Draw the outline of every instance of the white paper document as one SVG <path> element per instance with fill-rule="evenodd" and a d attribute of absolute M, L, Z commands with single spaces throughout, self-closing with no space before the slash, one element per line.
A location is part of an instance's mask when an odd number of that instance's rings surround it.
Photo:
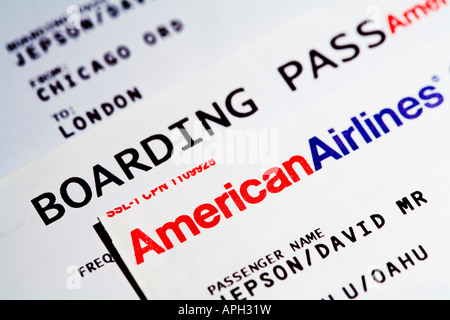
<path fill-rule="evenodd" d="M 408 1 L 335 1 L 308 6 L 286 2 L 291 11 L 268 1 L 265 10 L 246 3 L 231 28 L 233 7 L 221 2 L 206 8 L 199 3 L 163 5 L 160 1 L 134 2 L 125 14 L 117 17 L 117 27 L 103 25 L 94 31 L 105 36 L 72 38 L 65 34 L 66 45 L 56 45 L 60 36 L 53 36 L 28 50 L 22 45 L 8 54 L 11 69 L 41 72 L 40 62 L 62 67 L 46 80 L 25 76 L 19 79 L 33 94 L 21 100 L 35 103 L 34 115 L 20 118 L 27 122 L 7 122 L 3 119 L 19 117 L 20 111 L 7 104 L 2 113 L 5 166 L 0 184 L 2 226 L 0 230 L 0 294 L 3 298 L 224 299 L 449 299 L 450 281 L 446 268 L 450 260 L 449 206 L 450 118 L 450 8 L 446 0 L 416 2 Z M 71 42 L 84 41 L 86 48 L 73 57 L 69 56 Z M 146 30 L 146 14 L 167 18 Z M 97 23 L 103 9 L 85 9 Z M 222 21 L 215 24 L 210 12 L 222 12 Z M 189 33 L 190 23 L 199 27 L 206 34 Z M 54 61 L 65 51 L 71 61 Z M 259 31 L 245 32 L 240 39 L 239 26 Z M 138 30 L 133 36 L 120 33 L 124 30 Z M 97 6 L 113 13 L 101 0 Z M 8 100 L 19 94 L 4 91 Z M 199 44 L 216 48 L 199 50 Z M 209 35 L 206 21 L 213 23 Z M 155 50 L 154 59 L 146 49 Z"/>

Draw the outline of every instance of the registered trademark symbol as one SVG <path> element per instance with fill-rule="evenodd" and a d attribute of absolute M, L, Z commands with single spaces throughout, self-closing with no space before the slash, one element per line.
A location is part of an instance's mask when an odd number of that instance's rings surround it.
<path fill-rule="evenodd" d="M 433 82 L 438 82 L 440 80 L 438 76 L 437 75 L 433 75 L 435 76 L 431 76 L 433 77 L 431 78 Z"/>

